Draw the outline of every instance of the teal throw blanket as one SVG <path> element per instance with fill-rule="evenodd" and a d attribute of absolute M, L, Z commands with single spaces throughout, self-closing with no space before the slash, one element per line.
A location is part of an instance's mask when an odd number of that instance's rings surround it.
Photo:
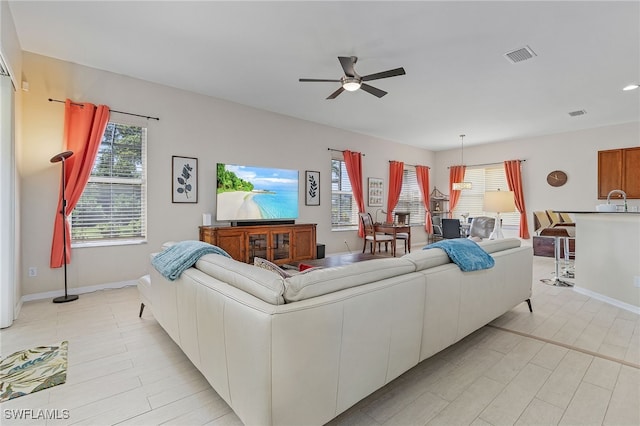
<path fill-rule="evenodd" d="M 445 251 L 451 260 L 459 266 L 461 270 L 465 272 L 492 268 L 495 263 L 494 259 L 475 242 L 465 238 L 444 240 L 427 245 L 423 249 L 439 248 Z"/>
<path fill-rule="evenodd" d="M 203 256 L 207 254 L 218 254 L 231 258 L 224 250 L 216 246 L 200 241 L 189 240 L 176 243 L 158 254 L 150 261 L 157 271 L 170 281 L 174 281 L 187 269 L 192 266 Z"/>

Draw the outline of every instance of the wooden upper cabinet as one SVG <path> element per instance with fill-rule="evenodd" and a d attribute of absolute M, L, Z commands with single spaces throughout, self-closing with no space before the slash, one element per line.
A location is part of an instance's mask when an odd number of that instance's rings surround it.
<path fill-rule="evenodd" d="M 636 147 L 634 148 L 630 148 L 623 150 L 623 186 L 628 198 L 640 199 L 640 147 Z"/>
<path fill-rule="evenodd" d="M 598 151 L 598 199 L 606 199 L 609 192 L 614 189 L 622 189 L 622 149 L 613 149 L 615 150 Z"/>
<path fill-rule="evenodd" d="M 611 190 L 618 189 L 625 191 L 628 199 L 634 198 L 636 199 L 640 198 L 640 147 L 620 149 L 598 151 L 598 199 L 606 199 Z M 621 194 L 614 194 L 611 198 L 621 198 Z"/>

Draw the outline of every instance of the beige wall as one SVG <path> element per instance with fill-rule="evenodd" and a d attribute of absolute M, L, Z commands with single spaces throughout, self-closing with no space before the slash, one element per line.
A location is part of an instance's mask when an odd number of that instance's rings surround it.
<path fill-rule="evenodd" d="M 220 162 L 298 169 L 302 176 L 305 170 L 321 171 L 321 206 L 305 206 L 302 185 L 299 223 L 318 223 L 318 242 L 326 244 L 327 252 L 346 251 L 345 238 L 352 250 L 361 250 L 362 244 L 355 232 L 330 232 L 330 148 L 360 151 L 364 153 L 363 176 L 388 179 L 388 160 L 396 160 L 432 166 L 434 154 L 428 151 L 259 110 L 232 103 L 24 52 L 24 74 L 30 85 L 30 91 L 24 95 L 22 148 L 24 155 L 21 166 L 22 238 L 21 267 L 24 272 L 33 265 L 38 268 L 38 277 L 23 276 L 22 293 L 26 295 L 62 289 L 63 283 L 62 269 L 51 270 L 48 265 L 53 223 L 58 193 L 59 165 L 50 163 L 48 159 L 62 150 L 62 139 L 64 108 L 63 104 L 47 102 L 49 97 L 109 105 L 112 109 L 160 117 L 160 121 L 149 120 L 148 128 L 148 244 L 140 245 L 74 249 L 68 271 L 70 288 L 138 279 L 147 269 L 149 253 L 156 250 L 166 240 L 197 239 L 203 212 L 215 213 L 215 165 Z M 197 157 L 199 161 L 199 195 L 197 204 L 171 204 L 171 155 Z M 426 241 L 425 233 L 416 228 L 414 240 Z M 113 113 L 112 121 L 127 117 Z"/>
<path fill-rule="evenodd" d="M 298 169 L 302 175 L 306 169 L 321 171 L 321 207 L 304 206 L 301 187 L 300 223 L 318 223 L 318 242 L 326 244 L 327 253 L 346 251 L 345 239 L 353 251 L 362 250 L 362 244 L 355 232 L 331 232 L 330 227 L 330 148 L 356 150 L 365 153 L 362 176 L 383 178 L 387 187 L 389 159 L 432 166 L 432 183 L 446 193 L 448 174 L 447 165 L 459 163 L 460 150 L 433 152 L 336 129 L 208 97 L 25 52 L 23 56 L 23 76 L 29 81 L 31 90 L 23 95 L 21 157 L 18 165 L 21 175 L 21 245 L 22 294 L 27 295 L 62 289 L 62 269 L 50 270 L 48 265 L 52 228 L 58 193 L 59 166 L 49 164 L 49 158 L 62 149 L 63 104 L 47 102 L 47 98 L 76 100 L 109 105 L 113 109 L 160 117 L 160 121 L 148 121 L 148 244 L 140 245 L 74 249 L 69 271 L 69 288 L 132 280 L 147 272 L 148 255 L 166 240 L 197 239 L 202 213 L 215 213 L 215 163 L 224 162 Z M 465 148 L 465 161 L 469 164 L 497 162 L 517 158 L 527 160 L 523 169 L 528 210 L 545 209 L 591 209 L 596 203 L 597 150 L 632 146 L 638 143 L 640 134 L 637 122 L 595 129 Z M 195 204 L 172 204 L 170 199 L 171 155 L 197 157 L 199 161 L 199 202 Z M 562 188 L 551 188 L 546 184 L 545 175 L 553 169 L 566 170 L 570 181 Z M 427 240 L 423 231 L 414 228 L 414 242 Z M 38 277 L 28 277 L 25 272 L 30 265 L 38 268 Z M 112 120 L 125 119 L 122 115 L 113 114 Z M 374 215 L 376 208 L 367 208 Z"/>
<path fill-rule="evenodd" d="M 602 202 L 597 200 L 597 151 L 618 148 L 638 146 L 640 139 L 640 124 L 636 122 L 592 129 L 530 138 L 469 147 L 465 144 L 464 155 L 465 163 L 469 165 L 500 162 L 515 159 L 524 159 L 522 170 L 526 207 L 529 212 L 548 209 L 565 210 L 595 210 L 595 206 Z M 460 149 L 436 152 L 434 180 L 436 186 L 446 194 L 448 185 L 448 165 L 460 163 Z M 546 175 L 553 170 L 564 170 L 569 177 L 566 184 L 557 188 L 549 186 L 546 182 Z M 631 200 L 628 205 L 640 205 L 640 200 Z M 530 232 L 533 232 L 533 223 L 529 223 Z M 527 220 L 532 221 L 530 212 Z"/>

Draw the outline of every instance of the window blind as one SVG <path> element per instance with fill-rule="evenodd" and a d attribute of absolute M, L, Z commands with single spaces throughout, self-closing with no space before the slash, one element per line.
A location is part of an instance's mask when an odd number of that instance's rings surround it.
<path fill-rule="evenodd" d="M 466 169 L 464 180 L 472 183 L 472 189 L 461 191 L 461 195 L 457 205 L 453 212 L 453 217 L 457 218 L 464 214 L 469 213 L 469 217 L 484 216 L 494 217 L 496 212 L 487 212 L 483 211 L 484 191 L 495 191 L 499 189 L 506 192 L 508 188 L 503 164 L 491 166 Z M 503 226 L 519 226 L 520 215 L 518 211 L 511 213 L 501 213 L 502 222 Z"/>
<path fill-rule="evenodd" d="M 405 169 L 403 172 L 403 179 L 401 192 L 399 200 L 393 212 L 410 212 L 410 224 L 417 225 L 424 225 L 425 219 L 425 210 L 422 198 L 422 194 L 418 185 L 415 168 L 405 165 Z"/>
<path fill-rule="evenodd" d="M 331 220 L 332 228 L 341 228 L 354 226 L 358 226 L 358 208 L 353 196 L 353 191 L 349 179 L 346 167 L 346 163 L 342 160 L 332 159 L 331 164 L 332 187 L 331 208 Z"/>
<path fill-rule="evenodd" d="M 71 215 L 71 235 L 73 243 L 121 240 L 141 240 L 146 238 L 146 129 L 138 126 L 126 125 L 110 122 L 107 126 L 96 157 L 89 180 L 80 199 Z"/>

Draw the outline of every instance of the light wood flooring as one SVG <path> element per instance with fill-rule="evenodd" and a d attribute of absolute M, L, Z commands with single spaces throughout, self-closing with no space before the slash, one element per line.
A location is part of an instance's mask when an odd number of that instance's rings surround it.
<path fill-rule="evenodd" d="M 427 360 L 360 402 L 332 421 L 331 425 L 532 425 L 536 424 L 599 425 L 640 425 L 640 316 L 563 288 L 553 287 L 540 283 L 538 279 L 551 277 L 553 259 L 534 257 L 533 314 L 522 304 L 456 344 Z M 3 403 L 0 412 L 2 425 L 33 424 L 111 425 L 116 424 L 147 425 L 241 425 L 240 421 L 160 327 L 149 309 L 138 319 L 139 304 L 136 287 L 83 294 L 77 302 L 56 305 L 49 300 L 25 303 L 14 325 L 0 332 L 2 358 L 19 349 L 69 340 L 68 383 Z M 68 410 L 69 418 L 64 420 L 18 421 L 7 417 L 9 410 L 30 409 Z"/>

